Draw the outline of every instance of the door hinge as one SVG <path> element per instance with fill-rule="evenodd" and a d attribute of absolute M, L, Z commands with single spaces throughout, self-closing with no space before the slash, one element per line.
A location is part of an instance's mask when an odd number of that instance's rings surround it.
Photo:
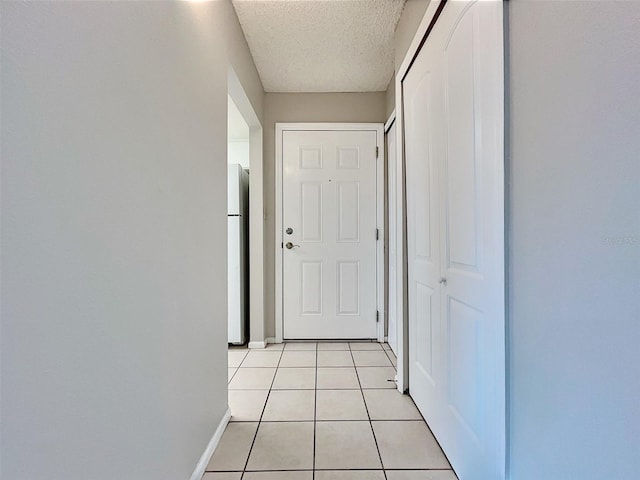
<path fill-rule="evenodd" d="M 379 323 L 379 311 L 376 311 L 376 323 Z"/>
<path fill-rule="evenodd" d="M 379 230 L 377 227 L 376 230 L 375 237 L 376 241 L 379 240 Z"/>
<path fill-rule="evenodd" d="M 379 158 L 379 148 L 380 147 L 376 146 L 376 159 Z"/>

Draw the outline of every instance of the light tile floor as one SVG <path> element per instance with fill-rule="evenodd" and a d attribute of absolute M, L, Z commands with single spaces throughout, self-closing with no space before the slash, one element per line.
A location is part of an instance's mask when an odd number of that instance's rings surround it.
<path fill-rule="evenodd" d="M 231 347 L 229 351 L 229 401 L 232 417 L 202 480 L 456 480 L 455 474 L 410 397 L 397 392 L 394 382 L 396 359 L 388 345 L 370 342 L 292 342 L 278 345 L 270 345 L 265 350 L 250 350 L 240 347 Z"/>

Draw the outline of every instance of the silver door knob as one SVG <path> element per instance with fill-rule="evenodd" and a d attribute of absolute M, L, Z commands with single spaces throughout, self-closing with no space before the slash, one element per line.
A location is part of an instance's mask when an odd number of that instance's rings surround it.
<path fill-rule="evenodd" d="M 295 245 L 291 243 L 293 242 L 287 242 L 285 245 L 285 246 L 287 249 L 291 249 L 295 247 L 300 247 L 299 245 Z"/>
<path fill-rule="evenodd" d="M 447 284 L 447 279 L 445 278 L 441 278 L 439 282 L 441 285 L 446 286 Z"/>

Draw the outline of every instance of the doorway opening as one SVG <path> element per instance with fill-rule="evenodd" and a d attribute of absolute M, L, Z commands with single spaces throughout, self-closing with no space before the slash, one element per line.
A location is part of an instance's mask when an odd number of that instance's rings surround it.
<path fill-rule="evenodd" d="M 241 345 L 246 343 L 249 330 L 249 264 L 248 260 L 249 246 L 249 186 L 250 164 L 250 131 L 247 123 L 230 96 L 228 96 L 227 158 L 228 228 L 228 344 Z"/>
<path fill-rule="evenodd" d="M 232 169 L 237 172 L 237 196 L 239 201 L 240 177 L 244 177 L 245 184 L 248 175 L 248 196 L 245 192 L 244 224 L 246 248 L 244 252 L 245 267 L 244 272 L 244 302 L 240 303 L 244 306 L 245 322 L 244 337 L 229 343 L 246 343 L 252 348 L 265 348 L 264 327 L 264 232 L 263 171 L 263 128 L 257 113 L 234 70 L 229 67 L 228 76 L 228 156 L 227 163 L 236 166 Z M 230 241 L 230 245 L 238 243 Z"/>

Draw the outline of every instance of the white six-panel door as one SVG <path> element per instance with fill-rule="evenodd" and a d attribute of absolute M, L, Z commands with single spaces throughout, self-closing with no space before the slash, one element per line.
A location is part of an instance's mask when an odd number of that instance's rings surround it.
<path fill-rule="evenodd" d="M 377 131 L 286 131 L 282 132 L 282 298 L 285 339 L 320 339 L 377 338 L 376 309 L 376 227 L 377 223 L 376 178 L 377 161 L 376 157 Z"/>
<path fill-rule="evenodd" d="M 409 385 L 410 391 L 461 480 L 503 480 L 505 473 L 504 228 L 503 63 L 502 2 L 447 2 L 447 3 L 403 82 L 406 165 L 409 322 Z"/>

